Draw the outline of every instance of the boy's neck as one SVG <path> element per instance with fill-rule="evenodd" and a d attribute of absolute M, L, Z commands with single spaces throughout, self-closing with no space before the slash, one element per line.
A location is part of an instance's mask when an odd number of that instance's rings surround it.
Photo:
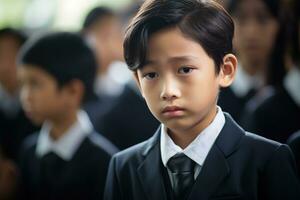
<path fill-rule="evenodd" d="M 204 119 L 194 126 L 187 130 L 182 130 L 176 131 L 168 129 L 168 133 L 169 135 L 172 139 L 175 144 L 179 146 L 183 149 L 185 149 L 188 145 L 192 143 L 195 138 L 206 128 L 211 124 L 215 117 L 217 113 L 217 107 L 215 106 L 207 115 Z"/>
<path fill-rule="evenodd" d="M 68 112 L 64 115 L 59 117 L 58 119 L 54 120 L 51 121 L 51 129 L 49 134 L 50 136 L 53 140 L 57 140 L 62 137 L 65 133 L 77 120 L 77 111 L 72 111 L 74 112 Z"/>

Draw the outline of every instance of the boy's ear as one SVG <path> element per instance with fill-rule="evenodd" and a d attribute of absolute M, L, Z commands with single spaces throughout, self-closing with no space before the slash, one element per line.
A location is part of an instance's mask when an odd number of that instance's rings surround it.
<path fill-rule="evenodd" d="M 71 80 L 66 86 L 65 84 L 65 89 L 68 94 L 70 98 L 77 99 L 79 103 L 79 105 L 82 100 L 84 95 L 85 89 L 83 84 L 82 81 L 75 79 L 73 80 Z"/>
<path fill-rule="evenodd" d="M 232 54 L 226 54 L 223 58 L 223 63 L 221 66 L 219 76 L 220 77 L 220 81 L 219 83 L 221 87 L 227 87 L 231 85 L 234 80 L 237 68 L 237 64 L 238 62 L 236 57 Z"/>
<path fill-rule="evenodd" d="M 138 72 L 136 71 L 134 71 L 133 74 L 134 79 L 137 85 L 142 96 L 144 97 L 143 93 L 141 89 L 141 86 L 140 81 L 138 77 Z"/>

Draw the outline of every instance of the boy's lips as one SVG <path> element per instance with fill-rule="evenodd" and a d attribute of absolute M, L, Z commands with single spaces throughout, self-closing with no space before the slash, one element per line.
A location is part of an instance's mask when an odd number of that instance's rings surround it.
<path fill-rule="evenodd" d="M 33 111 L 25 110 L 25 113 L 27 117 L 32 118 L 33 113 L 31 112 Z"/>
<path fill-rule="evenodd" d="M 25 107 L 24 111 L 27 117 L 31 119 L 32 118 L 34 117 L 35 113 L 33 109 L 26 109 Z"/>
<path fill-rule="evenodd" d="M 181 116 L 183 113 L 184 109 L 180 107 L 176 106 L 167 106 L 162 110 L 162 114 L 167 117 L 174 117 Z"/>

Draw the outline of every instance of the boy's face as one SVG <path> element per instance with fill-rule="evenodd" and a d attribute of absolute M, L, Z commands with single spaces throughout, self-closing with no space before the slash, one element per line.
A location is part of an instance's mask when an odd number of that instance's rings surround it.
<path fill-rule="evenodd" d="M 18 77 L 20 81 L 21 85 L 21 99 L 22 105 L 27 115 L 34 123 L 39 124 L 43 123 L 46 120 L 57 120 L 61 117 L 63 117 L 65 112 L 69 105 L 67 103 L 69 99 L 66 93 L 63 88 L 59 88 L 55 79 L 50 75 L 48 73 L 37 67 L 31 66 L 26 66 L 19 67 L 18 72 Z"/>
<path fill-rule="evenodd" d="M 16 63 L 15 65 L 16 60 L 16 56 L 19 50 L 20 46 L 20 45 L 16 40 L 14 37 L 9 36 L 5 36 L 0 38 L 0 82 L 4 83 L 8 83 L 13 81 L 17 83 L 16 72 Z"/>
<path fill-rule="evenodd" d="M 185 131 L 194 129 L 197 131 L 207 126 L 216 113 L 216 102 L 220 86 L 228 86 L 232 81 L 224 81 L 225 77 L 222 72 L 216 74 L 214 60 L 209 57 L 202 47 L 198 43 L 184 37 L 178 29 L 173 28 L 171 29 L 163 30 L 156 33 L 150 38 L 147 59 L 147 64 L 142 68 L 137 70 L 136 78 L 142 94 L 146 101 L 148 106 L 155 117 L 173 131 Z"/>

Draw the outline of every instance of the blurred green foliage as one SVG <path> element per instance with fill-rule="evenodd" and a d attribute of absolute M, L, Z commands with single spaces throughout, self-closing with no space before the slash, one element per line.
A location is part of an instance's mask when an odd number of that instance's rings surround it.
<path fill-rule="evenodd" d="M 91 8 L 97 5 L 101 5 L 110 7 L 113 9 L 119 9 L 127 5 L 134 0 L 0 0 L 0 28 L 7 26 L 18 28 L 27 29 L 32 29 L 31 25 L 38 21 L 37 25 L 41 24 L 41 27 L 35 27 L 33 28 L 48 29 L 58 29 L 75 30 L 80 28 L 84 17 Z M 48 20 L 43 24 L 39 21 L 44 20 L 42 19 Z M 54 6 L 54 9 L 48 8 L 49 4 L 50 5 Z M 49 16 L 41 16 L 44 14 Z"/>

